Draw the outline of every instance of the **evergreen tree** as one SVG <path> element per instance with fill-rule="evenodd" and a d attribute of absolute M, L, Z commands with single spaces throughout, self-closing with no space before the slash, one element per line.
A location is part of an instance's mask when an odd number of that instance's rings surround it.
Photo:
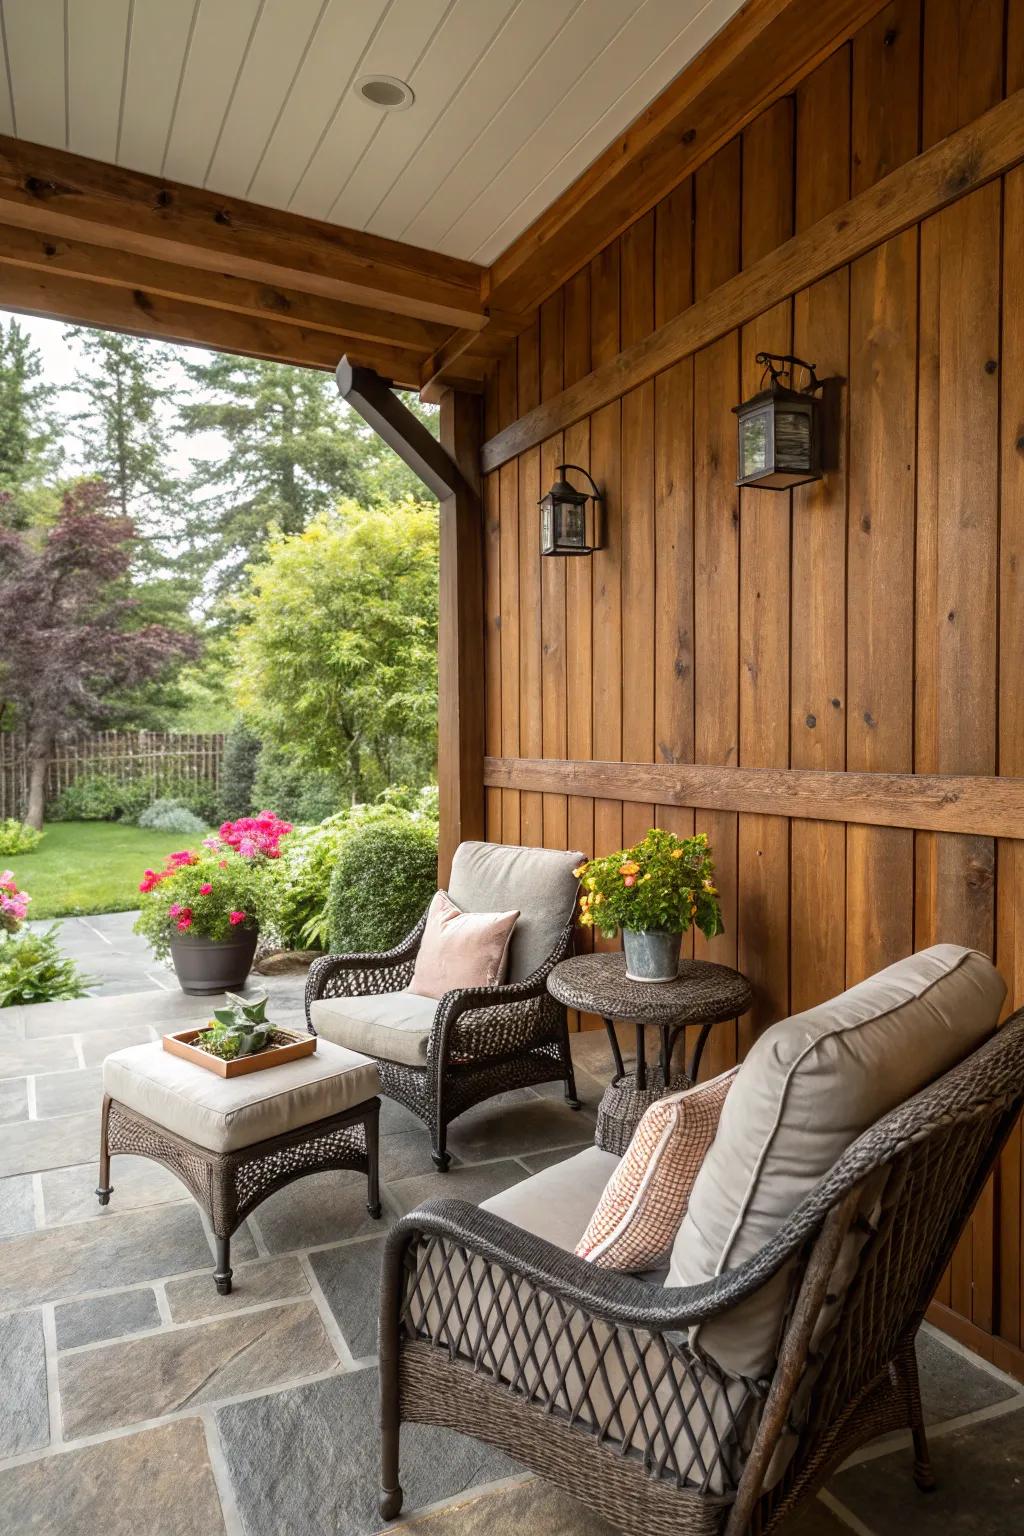
<path fill-rule="evenodd" d="M 48 497 L 44 481 L 55 472 L 59 461 L 54 424 L 49 407 L 55 390 L 44 382 L 41 354 L 13 317 L 5 328 L 0 321 L 0 524 L 21 529 L 38 518 Z"/>
<path fill-rule="evenodd" d="M 109 489 L 112 506 L 120 516 L 134 520 L 140 538 L 154 547 L 150 558 L 173 559 L 175 544 L 183 531 L 175 511 L 175 483 L 168 467 L 175 392 L 169 378 L 169 352 L 157 342 L 118 333 L 77 327 L 65 331 L 65 338 L 78 344 L 85 368 L 77 387 L 85 406 L 70 419 L 78 428 L 83 466 L 90 477 L 101 478 Z"/>
<path fill-rule="evenodd" d="M 347 498 L 366 506 L 389 504 L 406 497 L 424 498 L 424 488 L 354 412 L 339 400 L 334 380 L 328 375 L 284 364 L 216 354 L 208 360 L 185 362 L 186 373 L 201 397 L 184 402 L 179 416 L 188 433 L 219 433 L 227 449 L 213 458 L 193 458 L 191 536 L 213 570 L 212 588 L 220 591 L 237 584 L 246 566 L 262 556 L 268 532 L 272 526 L 285 535 L 300 533 L 317 517 Z"/>

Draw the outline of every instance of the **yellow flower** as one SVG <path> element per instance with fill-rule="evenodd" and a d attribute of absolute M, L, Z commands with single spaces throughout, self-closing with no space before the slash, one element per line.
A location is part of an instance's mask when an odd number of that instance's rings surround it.
<path fill-rule="evenodd" d="M 586 861 L 573 871 L 574 878 L 580 878 L 585 872 L 588 866 Z"/>
<path fill-rule="evenodd" d="M 707 892 L 712 895 L 716 894 L 716 889 L 710 879 L 705 879 L 703 882 L 703 889 Z"/>
<path fill-rule="evenodd" d="M 640 868 L 639 864 L 631 860 L 625 860 L 619 868 L 618 873 L 623 876 L 637 875 Z"/>
<path fill-rule="evenodd" d="M 594 904 L 600 904 L 605 900 L 605 896 L 603 892 L 598 892 L 594 898 Z"/>
<path fill-rule="evenodd" d="M 692 918 L 697 915 L 697 906 L 694 902 L 691 906 L 690 914 Z"/>
<path fill-rule="evenodd" d="M 672 850 L 671 857 L 674 859 L 678 859 L 682 857 L 684 851 L 681 847 L 676 849 Z"/>

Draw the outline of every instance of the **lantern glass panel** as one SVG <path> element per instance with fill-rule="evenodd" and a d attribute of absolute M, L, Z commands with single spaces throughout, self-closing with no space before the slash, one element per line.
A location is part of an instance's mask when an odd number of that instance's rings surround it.
<path fill-rule="evenodd" d="M 562 501 L 558 505 L 561 521 L 558 543 L 563 549 L 579 551 L 587 548 L 585 509 L 585 501 L 577 502 Z"/>
<path fill-rule="evenodd" d="M 775 465 L 777 469 L 798 473 L 811 471 L 811 412 L 803 408 L 777 410 L 775 414 Z"/>
<path fill-rule="evenodd" d="M 541 517 L 541 532 L 542 554 L 548 555 L 555 553 L 554 518 L 554 508 L 552 496 L 546 495 L 540 503 Z"/>
<path fill-rule="evenodd" d="M 743 480 L 765 473 L 769 468 L 772 440 L 772 410 L 769 406 L 760 408 L 742 416 L 739 423 L 739 478 Z"/>

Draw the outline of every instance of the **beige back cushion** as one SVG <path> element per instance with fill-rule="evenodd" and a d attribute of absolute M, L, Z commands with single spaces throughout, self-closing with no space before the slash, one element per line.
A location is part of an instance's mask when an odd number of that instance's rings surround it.
<path fill-rule="evenodd" d="M 666 1285 L 690 1286 L 735 1268 L 763 1248 L 846 1147 L 874 1122 L 966 1056 L 995 1029 L 1006 987 L 985 955 L 944 943 L 907 958 L 828 1002 L 771 1026 L 752 1047 L 725 1101 L 717 1133 L 698 1176 L 675 1243 Z M 699 1330 L 700 1345 L 726 1369 L 747 1377 L 763 1376 L 773 1366 L 790 1277 L 784 1272 L 722 1318 Z"/>
<path fill-rule="evenodd" d="M 478 842 L 463 842 L 455 852 L 447 893 L 463 913 L 519 912 L 519 918 L 512 933 L 506 979 L 510 982 L 522 980 L 544 963 L 553 950 L 573 910 L 578 884 L 573 871 L 585 857 L 581 853 Z"/>

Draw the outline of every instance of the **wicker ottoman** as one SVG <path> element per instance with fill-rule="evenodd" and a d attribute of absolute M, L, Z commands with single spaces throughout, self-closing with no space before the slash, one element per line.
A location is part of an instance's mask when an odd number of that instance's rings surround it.
<path fill-rule="evenodd" d="M 158 1042 L 132 1047 L 107 1056 L 103 1069 L 103 1098 L 98 1196 L 102 1206 L 111 1198 L 110 1158 L 115 1152 L 148 1157 L 171 1169 L 210 1217 L 216 1241 L 215 1283 L 220 1294 L 231 1292 L 230 1235 L 270 1193 L 305 1175 L 329 1169 L 353 1169 L 368 1174 L 367 1207 L 373 1217 L 380 1217 L 378 1158 L 379 1077 L 374 1061 L 321 1039 L 314 1055 L 242 1076 L 225 1078 L 166 1052 Z"/>

